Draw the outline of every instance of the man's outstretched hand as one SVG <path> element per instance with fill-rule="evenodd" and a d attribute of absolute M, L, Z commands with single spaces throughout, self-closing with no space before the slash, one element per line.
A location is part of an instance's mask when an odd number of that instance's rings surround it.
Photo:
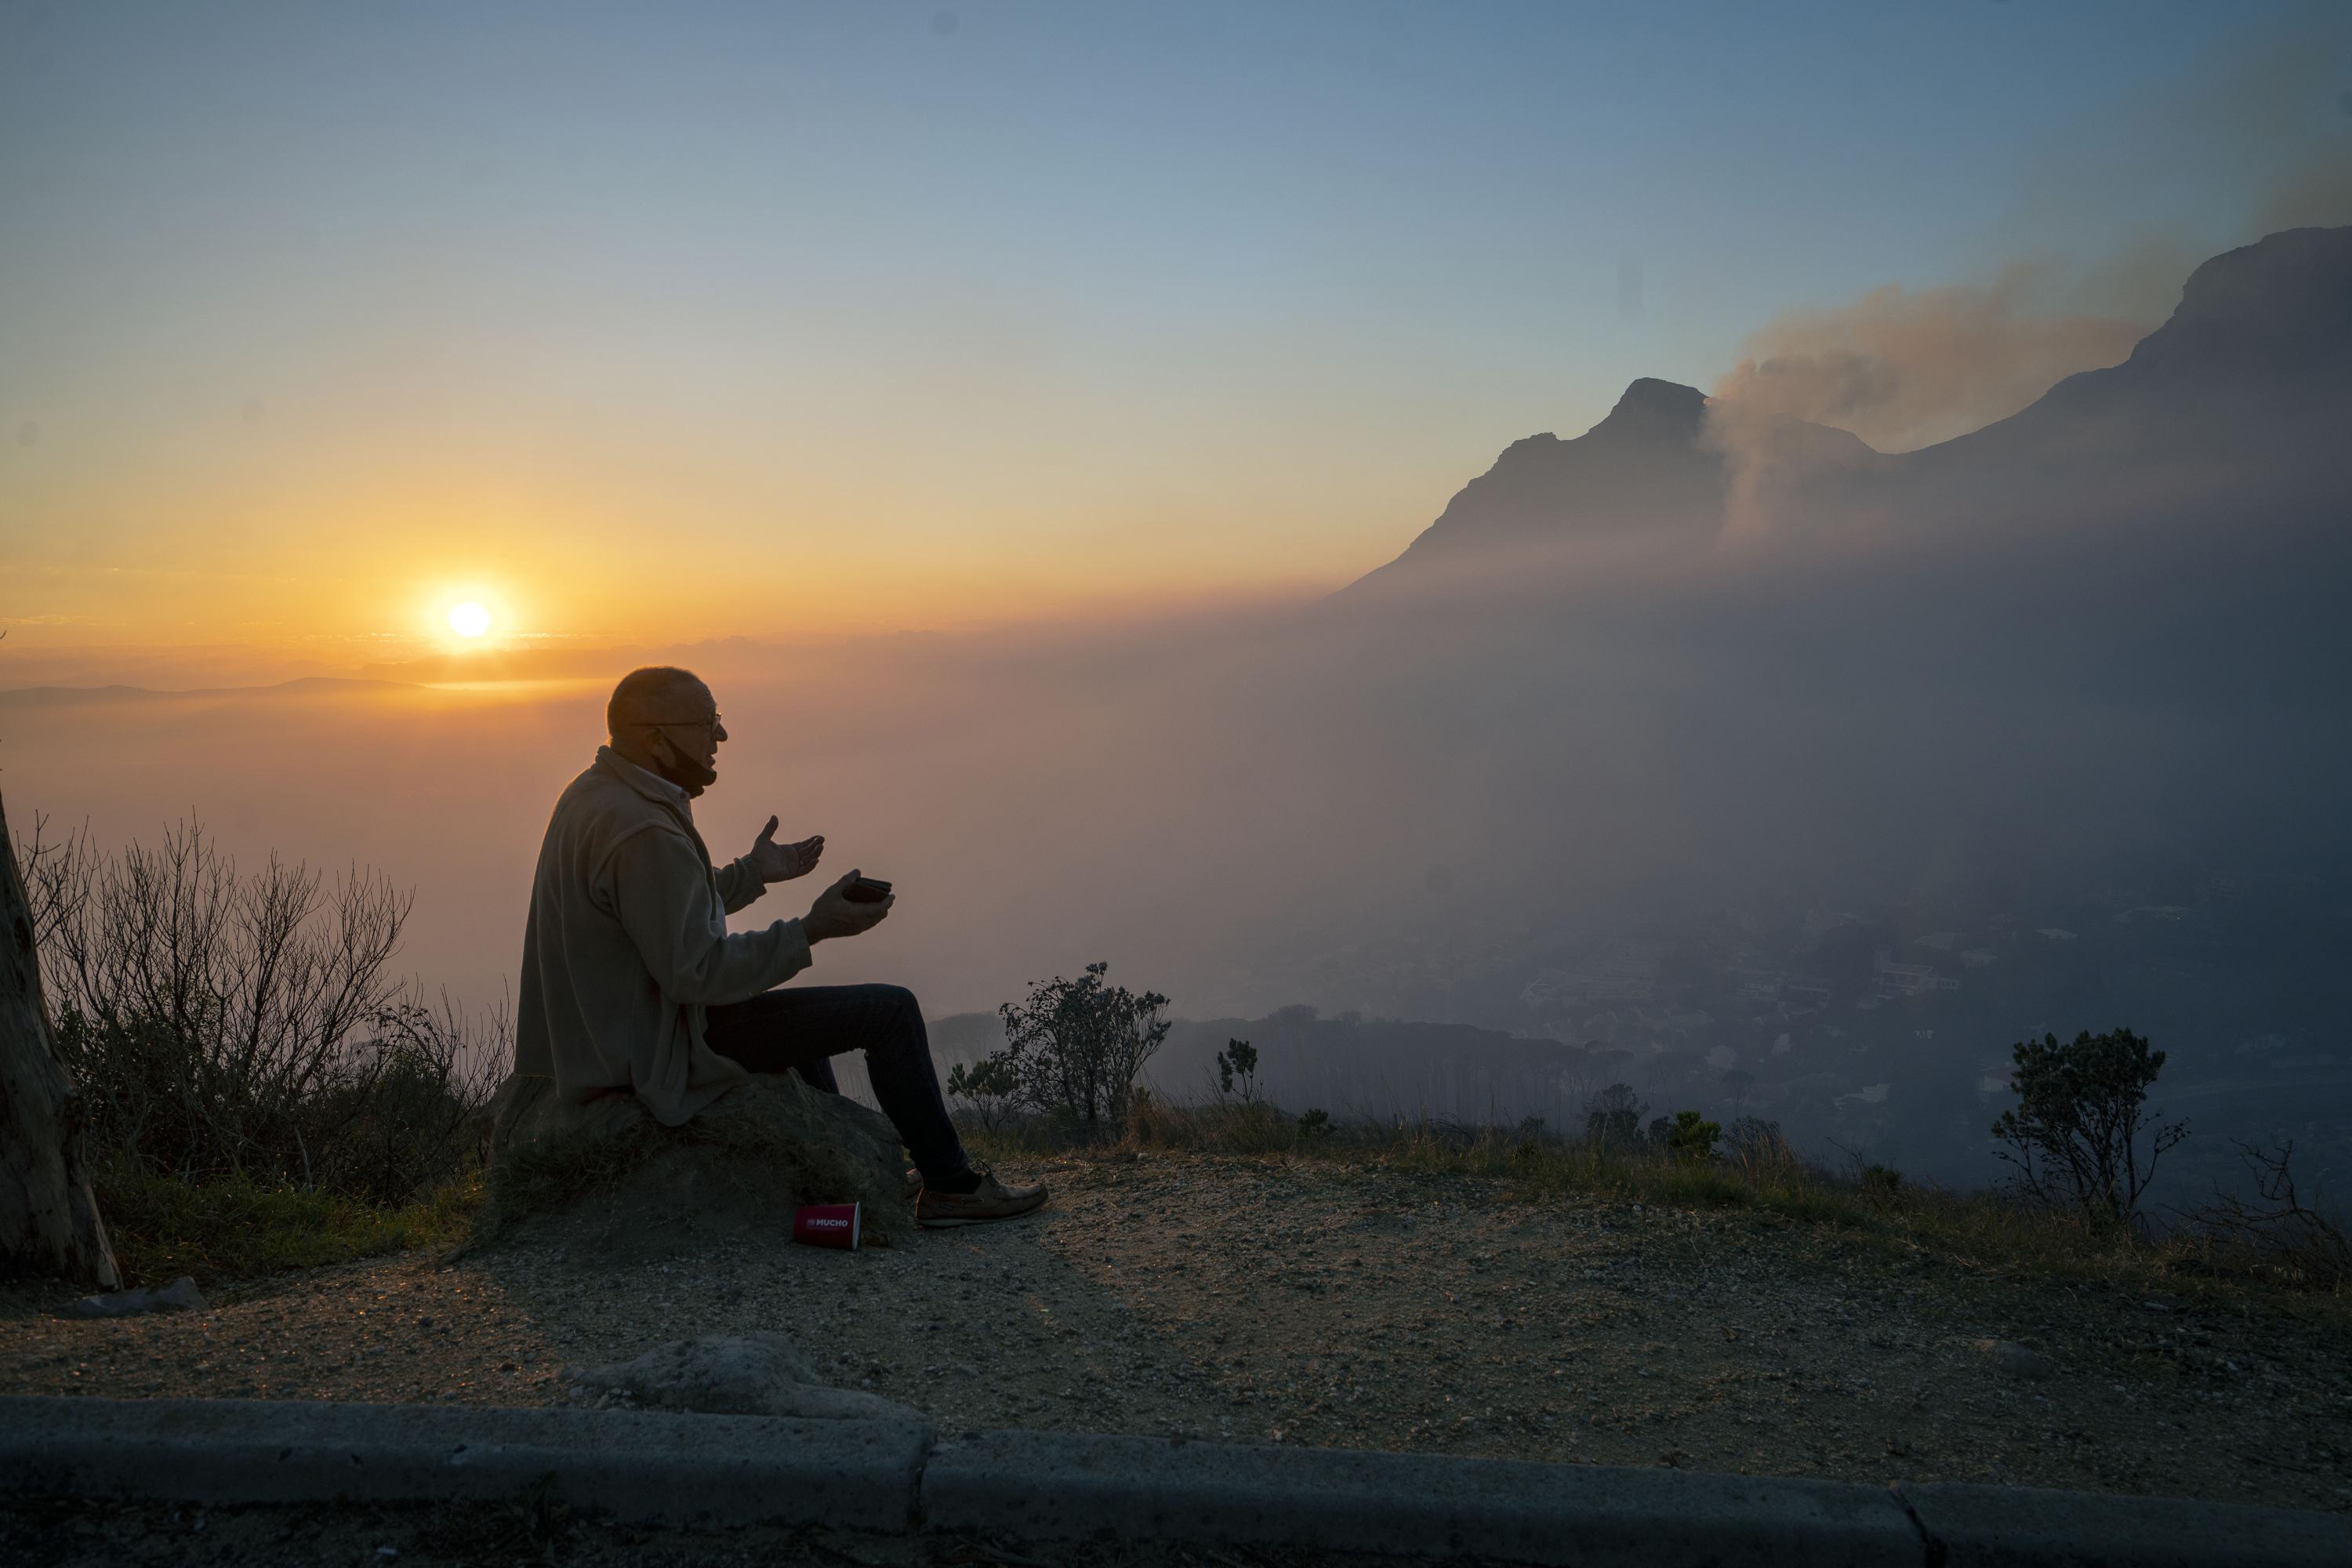
<path fill-rule="evenodd" d="M 815 868 L 822 856 L 825 841 L 821 834 L 795 843 L 780 845 L 772 839 L 780 820 L 772 815 L 752 846 L 749 858 L 763 883 L 771 884 L 804 876 Z"/>
<path fill-rule="evenodd" d="M 895 894 L 875 902 L 854 902 L 842 896 L 846 889 L 859 878 L 859 872 L 854 868 L 824 890 L 803 921 L 803 933 L 810 942 L 863 933 L 884 920 L 895 901 Z"/>

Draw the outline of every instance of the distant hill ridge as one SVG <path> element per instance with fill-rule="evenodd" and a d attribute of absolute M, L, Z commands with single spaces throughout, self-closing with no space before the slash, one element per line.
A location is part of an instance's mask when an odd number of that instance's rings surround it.
<path fill-rule="evenodd" d="M 2291 229 L 2206 260 L 2187 280 L 2177 310 L 2118 366 L 2071 375 L 2021 413 L 1958 438 L 1907 454 L 1878 454 L 1846 432 L 1790 422 L 1779 439 L 1802 444 L 1800 458 L 1833 458 L 1823 482 L 1804 496 L 1808 512 L 1859 511 L 1926 517 L 1989 505 L 2064 504 L 2074 485 L 2101 483 L 2136 464 L 2217 463 L 2269 479 L 2282 459 L 2301 472 L 2328 445 L 2339 445 L 2347 369 L 2352 369 L 2352 227 Z M 1513 443 L 1401 555 L 1345 591 L 1403 586 L 1439 563 L 1465 563 L 1497 548 L 1626 539 L 1706 539 L 1725 527 L 1732 465 L 1707 439 L 1708 399 L 1696 388 L 1647 377 L 1633 381 L 1607 417 L 1577 438 L 1541 434 Z M 1965 508 L 1949 505 L 1951 487 L 1982 480 Z"/>

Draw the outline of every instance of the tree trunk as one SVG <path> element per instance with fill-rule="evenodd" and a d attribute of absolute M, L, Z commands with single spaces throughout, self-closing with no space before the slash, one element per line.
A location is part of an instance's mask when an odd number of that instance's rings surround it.
<path fill-rule="evenodd" d="M 111 1290 L 121 1284 L 118 1267 L 91 1190 L 80 1149 L 77 1096 L 57 1059 L 40 980 L 31 915 L 5 820 L 4 805 L 0 805 L 0 1272 L 45 1274 Z"/>

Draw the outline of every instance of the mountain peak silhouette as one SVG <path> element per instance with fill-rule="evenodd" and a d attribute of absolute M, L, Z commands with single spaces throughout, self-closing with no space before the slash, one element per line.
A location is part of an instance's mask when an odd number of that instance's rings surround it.
<path fill-rule="evenodd" d="M 2129 454 L 2174 466 L 2193 458 L 2213 470 L 2259 476 L 2283 461 L 2302 468 L 2322 449 L 2343 445 L 2331 432 L 2343 416 L 2345 371 L 2352 365 L 2352 227 L 2284 230 L 2207 260 L 2192 271 L 2172 316 L 2137 343 L 2124 364 L 2070 375 L 2019 414 L 1949 441 L 1906 456 L 1906 464 L 1923 474 L 2021 462 L 2075 470 L 2076 482 L 2098 482 L 2100 469 Z"/>
<path fill-rule="evenodd" d="M 1412 542 L 1402 555 L 1360 582 L 1401 583 L 1418 564 L 1435 559 L 1466 560 L 1496 547 L 1538 547 L 1569 541 L 1708 531 L 1720 526 L 1724 489 L 1723 458 L 1698 442 L 1705 424 L 1706 396 L 1696 388 L 1646 376 L 1631 382 L 1608 416 L 1580 437 L 1562 440 L 1549 432 L 1523 438 L 1506 448 L 1490 469 L 1457 492 L 1438 520 Z"/>
<path fill-rule="evenodd" d="M 2253 244 L 2210 258 L 2192 271 L 2171 319 L 2137 347 L 2133 358 L 2165 358 L 2219 349 L 2242 358 L 2252 351 L 2283 363 L 2326 362 L 2340 366 L 2340 356 L 2352 342 L 2352 227 L 2306 228 L 2276 232 Z"/>
<path fill-rule="evenodd" d="M 1942 444 L 1903 455 L 1879 455 L 1845 432 L 1787 420 L 1775 443 L 1806 527 L 1866 515 L 1911 528 L 1996 525 L 2001 518 L 2061 517 L 2180 485 L 2274 490 L 2284 482 L 2326 490 L 2338 474 L 2347 370 L 2352 370 L 2352 227 L 2289 229 L 2210 258 L 2194 270 L 2171 317 L 2139 342 L 2125 363 L 2069 376 L 2021 413 Z M 1725 455 L 1706 439 L 1707 399 L 1696 388 L 1645 376 L 1631 383 L 1606 417 L 1581 437 L 1563 441 L 1548 433 L 1515 442 L 1394 560 L 1359 582 L 1399 588 L 1432 562 L 1471 563 L 1483 554 L 1609 539 L 1707 538 L 1725 527 L 1728 469 Z"/>
<path fill-rule="evenodd" d="M 1696 441 L 1705 423 L 1706 395 L 1695 387 L 1644 376 L 1631 382 L 1609 414 L 1588 435 L 1687 445 Z"/>

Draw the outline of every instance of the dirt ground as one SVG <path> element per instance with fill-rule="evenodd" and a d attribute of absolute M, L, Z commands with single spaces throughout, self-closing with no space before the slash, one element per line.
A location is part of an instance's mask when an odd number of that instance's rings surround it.
<path fill-rule="evenodd" d="M 1024 1222 L 917 1236 L 851 1255 L 761 1239 L 625 1265 L 539 1243 L 443 1264 L 414 1256 L 284 1278 L 226 1294 L 205 1313 L 89 1322 L 47 1316 L 57 1296 L 19 1289 L 0 1300 L 0 1392 L 535 1404 L 575 1396 L 562 1369 L 618 1360 L 689 1332 L 787 1331 L 838 1381 L 917 1405 L 950 1432 L 1016 1426 L 1843 1479 L 1982 1481 L 2352 1510 L 2352 1339 L 2341 1307 L 2187 1283 L 2160 1296 L 2001 1272 L 1767 1216 L 1597 1202 L 1515 1204 L 1496 1183 L 1325 1163 L 1145 1154 L 1063 1161 L 1044 1169 L 1055 1202 Z M 2003 1360 L 1985 1342 L 2021 1343 Z"/>

